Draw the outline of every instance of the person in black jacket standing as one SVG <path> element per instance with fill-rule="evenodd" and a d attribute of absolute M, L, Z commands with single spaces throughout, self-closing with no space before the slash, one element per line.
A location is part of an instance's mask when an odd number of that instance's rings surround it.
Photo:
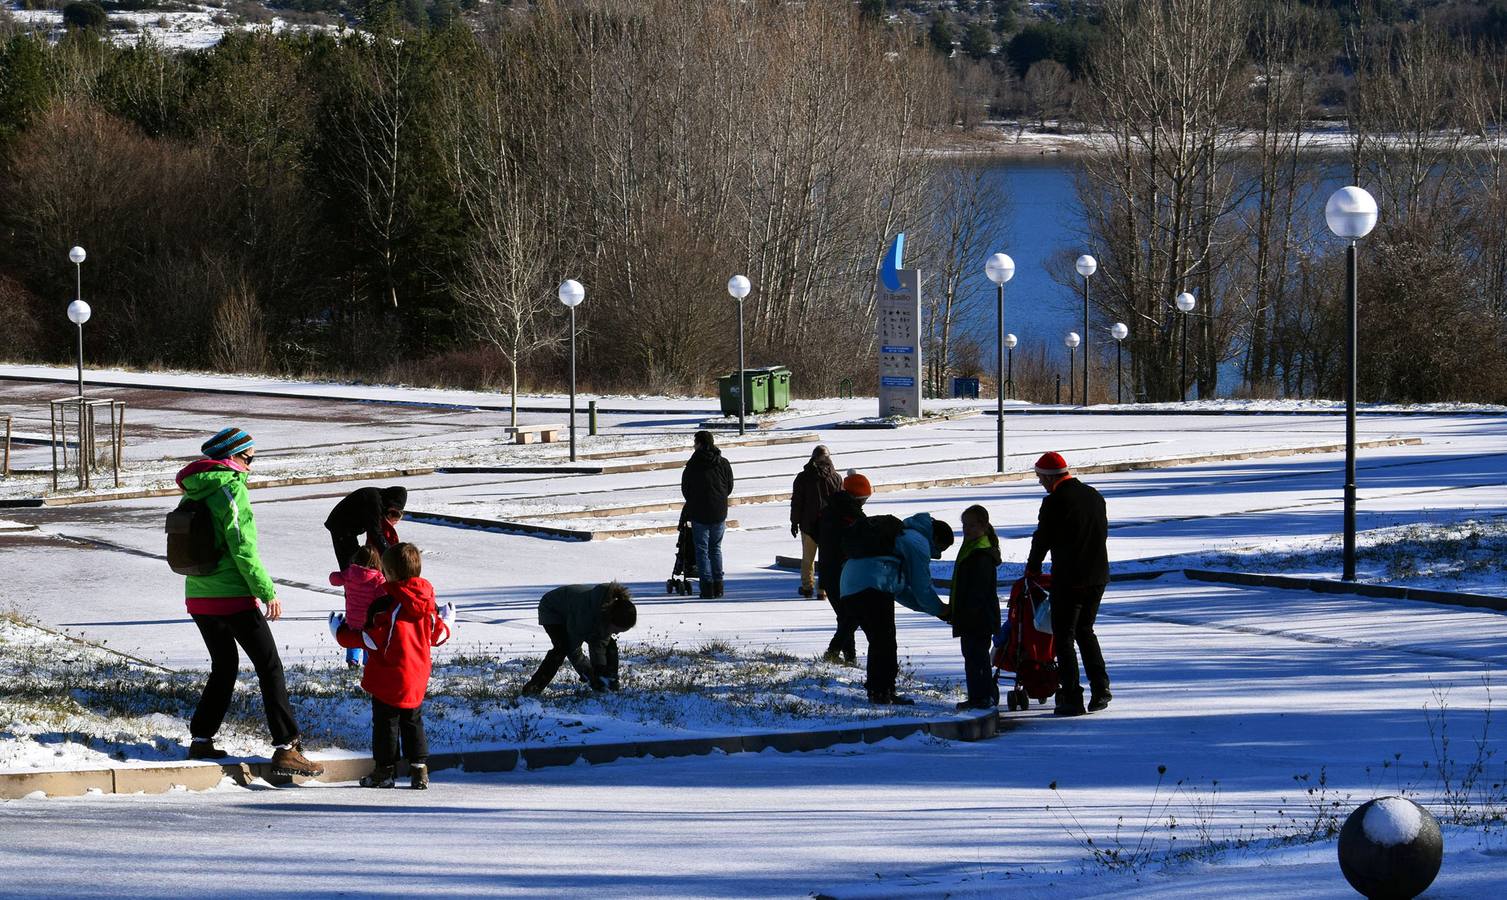
<path fill-rule="evenodd" d="M 406 505 L 407 491 L 402 485 L 384 488 L 366 487 L 353 491 L 343 498 L 332 510 L 324 524 L 331 534 L 338 567 L 342 571 L 350 565 L 351 559 L 362 542 L 358 539 L 364 534 L 366 545 L 374 547 L 380 555 L 398 542 L 395 524 L 401 519 Z"/>
<path fill-rule="evenodd" d="M 716 447 L 712 433 L 704 430 L 695 433 L 695 449 L 682 474 L 682 493 L 685 501 L 684 514 L 691 524 L 699 575 L 700 597 L 704 599 L 721 598 L 724 593 L 724 577 L 721 545 L 725 530 L 729 497 L 734 485 L 733 469 Z"/>
<path fill-rule="evenodd" d="M 802 557 L 800 595 L 807 598 L 815 597 L 817 591 L 814 567 L 818 552 L 818 534 L 820 517 L 831 495 L 841 489 L 841 477 L 837 474 L 827 448 L 821 444 L 814 448 L 810 459 L 796 476 L 793 484 L 790 517 L 792 537 L 798 537 L 802 543 Z"/>
<path fill-rule="evenodd" d="M 1052 557 L 1051 616 L 1060 680 L 1054 715 L 1073 716 L 1104 709 L 1111 701 L 1110 683 L 1100 646 L 1093 627 L 1109 577 L 1107 550 L 1107 514 L 1103 498 L 1096 490 L 1073 477 L 1062 455 L 1049 451 L 1036 462 L 1035 471 L 1048 496 L 1043 500 L 1026 567 L 1027 574 L 1040 574 L 1047 553 Z M 1076 649 L 1082 650 L 1083 668 L 1091 689 L 1091 699 L 1085 710 Z"/>
<path fill-rule="evenodd" d="M 997 569 L 1001 561 L 999 542 L 986 509 L 979 505 L 972 505 L 962 513 L 963 542 L 953 569 L 948 618 L 954 637 L 959 638 L 964 665 L 967 699 L 956 704 L 957 709 L 989 709 L 998 706 L 999 690 L 993 674 L 990 650 L 1001 623 L 1001 607 L 997 591 Z"/>
<path fill-rule="evenodd" d="M 841 602 L 841 573 L 847 559 L 843 544 L 843 537 L 848 528 L 865 518 L 862 506 L 872 494 L 872 487 L 868 477 L 851 470 L 841 483 L 841 490 L 830 495 L 819 517 L 817 530 L 818 544 L 817 582 L 819 589 L 832 607 L 837 619 L 837 627 L 823 658 L 830 662 L 844 662 L 849 665 L 856 665 L 856 632 L 859 626 L 858 617 Z"/>

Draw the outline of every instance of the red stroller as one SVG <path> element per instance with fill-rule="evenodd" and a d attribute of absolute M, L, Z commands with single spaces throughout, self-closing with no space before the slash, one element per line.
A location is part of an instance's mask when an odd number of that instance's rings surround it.
<path fill-rule="evenodd" d="M 995 646 L 993 660 L 997 682 L 1001 671 L 1015 673 L 1014 688 L 1006 693 L 1007 710 L 1028 709 L 1031 698 L 1043 703 L 1058 692 L 1059 683 L 1053 634 L 1035 629 L 1034 614 L 1037 605 L 1048 597 L 1051 579 L 1049 574 L 1019 578 L 1012 586 L 1007 608 L 1007 618 L 994 642 Z"/>

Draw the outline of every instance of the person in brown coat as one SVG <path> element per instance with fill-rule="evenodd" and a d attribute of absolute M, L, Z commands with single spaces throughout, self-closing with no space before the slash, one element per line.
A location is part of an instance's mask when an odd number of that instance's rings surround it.
<path fill-rule="evenodd" d="M 818 534 L 821 515 L 831 495 L 841 489 L 842 483 L 826 447 L 818 444 L 814 449 L 809 460 L 795 478 L 792 493 L 790 516 L 792 537 L 798 537 L 802 544 L 801 582 L 799 592 L 802 597 L 810 598 L 816 595 L 814 572 L 818 549 Z"/>

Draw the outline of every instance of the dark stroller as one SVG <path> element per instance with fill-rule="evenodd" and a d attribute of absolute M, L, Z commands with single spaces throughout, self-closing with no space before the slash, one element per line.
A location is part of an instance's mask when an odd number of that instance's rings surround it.
<path fill-rule="evenodd" d="M 1012 586 L 1008 603 L 1006 620 L 995 640 L 994 661 L 996 682 L 1001 671 L 1015 673 L 1014 688 L 1006 693 L 1007 710 L 1028 709 L 1032 698 L 1043 703 L 1058 692 L 1059 683 L 1053 634 L 1035 629 L 1034 616 L 1036 607 L 1049 596 L 1051 575 L 1018 578 Z"/>
<path fill-rule="evenodd" d="M 677 527 L 676 555 L 671 578 L 666 581 L 666 593 L 672 595 L 678 594 L 688 596 L 698 591 L 699 587 L 691 582 L 698 577 L 696 557 L 691 525 L 683 513 Z"/>

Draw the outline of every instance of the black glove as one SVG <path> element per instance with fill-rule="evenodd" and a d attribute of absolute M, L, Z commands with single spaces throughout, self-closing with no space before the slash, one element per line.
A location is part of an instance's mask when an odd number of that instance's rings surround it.
<path fill-rule="evenodd" d="M 792 523 L 790 527 L 791 534 L 793 538 L 799 538 L 799 525 L 796 523 Z"/>

